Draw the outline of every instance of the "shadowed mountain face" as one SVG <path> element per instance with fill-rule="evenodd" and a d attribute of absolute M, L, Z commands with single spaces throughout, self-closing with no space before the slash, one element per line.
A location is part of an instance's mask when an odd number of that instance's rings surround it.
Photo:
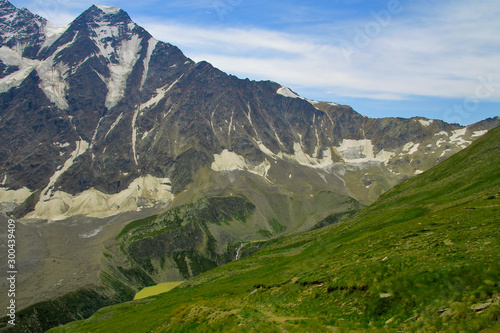
<path fill-rule="evenodd" d="M 201 169 L 208 169 L 212 173 L 224 172 L 228 179 L 242 176 L 260 176 L 259 182 L 283 188 L 304 169 L 311 181 L 303 180 L 304 186 L 319 190 L 328 189 L 367 204 L 398 182 L 423 171 L 467 145 L 500 121 L 492 119 L 468 128 L 428 119 L 370 119 L 359 114 L 349 107 L 307 100 L 276 83 L 242 80 L 224 73 L 205 62 L 195 63 L 186 57 L 175 46 L 155 40 L 147 31 L 136 25 L 124 11 L 115 7 L 92 6 L 66 27 L 56 27 L 25 9 L 16 9 L 7 0 L 0 3 L 0 65 L 3 70 L 0 86 L 1 114 L 0 125 L 2 200 L 7 207 L 19 205 L 15 215 L 46 219 L 59 219 L 80 214 L 106 216 L 168 201 L 189 187 L 197 178 Z M 161 191 L 142 187 L 138 193 L 130 193 L 129 188 L 149 175 L 163 185 Z M 216 191 L 219 186 L 205 179 L 205 185 Z M 288 166 L 290 173 L 282 174 Z"/>
<path fill-rule="evenodd" d="M 91 307 L 129 298 L 140 287 L 163 281 L 188 278 L 240 256 L 241 246 L 338 222 L 354 213 L 400 182 L 423 172 L 467 146 L 500 123 L 498 116 L 467 127 L 421 118 L 366 118 L 348 106 L 309 100 L 275 82 L 243 80 L 220 71 L 206 62 L 194 63 L 175 46 L 157 40 L 130 19 L 125 11 L 112 6 L 92 6 L 66 27 L 58 27 L 25 9 L 17 9 L 5 0 L 0 0 L 0 208 L 26 224 L 21 230 L 34 242 L 25 249 L 26 261 L 31 253 L 45 253 L 36 263 L 30 262 L 29 270 L 34 272 L 23 283 L 37 289 L 20 289 L 19 300 L 23 307 L 89 286 L 103 299 Z M 127 222 L 163 211 L 168 208 L 167 212 L 133 223 L 122 229 Z M 58 259 L 68 260 L 67 270 L 59 271 Z M 82 293 L 70 297 L 78 305 Z M 53 311 L 70 308 L 70 301 Z M 83 271 L 86 278 L 73 278 Z M 58 276 L 47 274 L 58 270 Z"/>
<path fill-rule="evenodd" d="M 254 331 L 259 332 L 330 332 L 335 331 L 358 332 L 499 332 L 500 286 L 497 281 L 500 271 L 499 253 L 500 199 L 500 128 L 496 128 L 464 150 L 424 173 L 402 183 L 390 190 L 374 203 L 343 223 L 277 240 L 253 255 L 207 272 L 166 293 L 143 300 L 102 309 L 88 319 L 75 322 L 49 332 L 107 332 L 124 331 L 147 332 L 155 331 L 176 332 Z"/>

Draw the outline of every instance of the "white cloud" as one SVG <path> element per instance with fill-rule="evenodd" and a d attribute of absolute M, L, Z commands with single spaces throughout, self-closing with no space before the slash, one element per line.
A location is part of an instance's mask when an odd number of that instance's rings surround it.
<path fill-rule="evenodd" d="M 52 23 L 58 25 L 67 25 L 78 16 L 81 12 L 85 10 L 93 4 L 92 0 L 73 1 L 67 0 L 11 0 L 10 2 L 15 6 L 19 8 L 26 7 L 32 12 L 44 17 Z"/>
<path fill-rule="evenodd" d="M 217 0 L 174 0 L 176 1 L 171 1 L 169 2 L 169 6 L 173 6 L 190 8 L 194 9 L 209 8 L 213 8 L 216 4 Z"/>
<path fill-rule="evenodd" d="M 270 79 L 286 85 L 297 91 L 301 88 L 307 91 L 316 91 L 327 99 L 334 100 L 335 96 L 358 97 L 386 100 L 402 100 L 416 96 L 424 96 L 462 99 L 476 94 L 478 85 L 490 81 L 484 101 L 500 101 L 500 23 L 500 3 L 495 0 L 487 0 L 474 3 L 468 0 L 446 1 L 423 1 L 406 3 L 401 13 L 391 15 L 389 23 L 377 26 L 377 21 L 373 16 L 365 20 L 336 20 L 332 23 L 319 25 L 308 24 L 298 33 L 268 30 L 261 28 L 230 28 L 222 26 L 198 26 L 134 15 L 134 10 L 138 5 L 128 1 L 107 1 L 127 10 L 133 19 L 158 39 L 177 45 L 188 56 L 197 61 L 206 60 L 225 72 L 255 79 Z M 46 0 L 17 0 L 12 3 L 19 7 L 24 6 L 58 24 L 66 24 L 91 5 L 94 1 Z M 201 9 L 213 7 L 213 0 L 195 0 L 185 1 L 175 0 L 168 5 Z M 363 41 L 363 31 L 371 27 L 369 39 Z M 145 0 L 153 9 L 155 1 Z"/>
<path fill-rule="evenodd" d="M 341 29 L 332 26 L 328 31 L 336 31 L 330 39 L 320 30 L 314 35 L 310 28 L 303 34 L 295 34 L 259 29 L 243 29 L 208 27 L 195 27 L 174 22 L 156 23 L 142 19 L 143 26 L 157 38 L 178 46 L 189 56 L 196 60 L 207 60 L 217 67 L 227 72 L 260 79 L 270 79 L 293 87 L 298 86 L 333 92 L 337 95 L 398 100 L 414 96 L 424 96 L 462 98 L 473 95 L 481 77 L 486 78 L 492 76 L 496 88 L 488 97 L 488 101 L 500 101 L 500 74 L 498 66 L 500 62 L 500 20 L 500 5 L 490 1 L 483 5 L 471 4 L 468 0 L 439 6 L 421 8 L 416 5 L 400 15 L 394 15 L 389 25 L 383 27 L 364 44 L 356 43 L 356 37 L 368 23 L 374 24 L 375 20 L 364 22 L 352 22 Z M 346 49 L 352 51 L 351 56 L 346 57 Z"/>

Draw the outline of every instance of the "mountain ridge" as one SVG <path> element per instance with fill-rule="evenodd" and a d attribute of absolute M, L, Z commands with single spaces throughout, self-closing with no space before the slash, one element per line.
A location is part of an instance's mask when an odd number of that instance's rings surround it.
<path fill-rule="evenodd" d="M 280 331 L 284 330 L 325 332 L 335 330 L 360 331 L 435 331 L 494 332 L 499 328 L 500 289 L 496 282 L 500 268 L 497 258 L 500 193 L 498 158 L 500 127 L 497 127 L 467 148 L 427 171 L 394 187 L 373 204 L 346 221 L 315 231 L 278 239 L 251 256 L 207 272 L 164 294 L 153 296 L 140 302 L 131 302 L 100 310 L 94 316 L 50 331 L 55 332 L 112 331 L 118 329 L 142 331 L 154 330 L 173 331 Z"/>
<path fill-rule="evenodd" d="M 39 105 L 40 111 L 59 123 L 58 127 L 46 129 L 48 133 L 61 132 L 63 126 L 70 132 L 51 144 L 69 145 L 74 150 L 78 142 L 85 141 L 88 148 L 71 168 L 52 184 L 73 196 L 93 187 L 106 194 L 117 193 L 126 189 L 137 177 L 149 174 L 161 178 L 171 178 L 172 174 L 178 173 L 176 164 L 183 151 L 190 151 L 208 164 L 213 162 L 213 155 L 227 149 L 252 161 L 258 159 L 261 163 L 269 153 L 272 157 L 280 152 L 290 155 L 303 151 L 307 159 L 322 158 L 323 151 L 347 138 L 357 140 L 374 139 L 375 154 L 386 148 L 397 149 L 412 140 L 422 139 L 421 128 L 414 128 L 415 135 L 409 136 L 404 131 L 397 137 L 386 138 L 380 133 L 387 133 L 388 127 L 378 128 L 377 120 L 372 121 L 374 129 L 361 132 L 359 127 L 364 127 L 365 117 L 357 116 L 352 109 L 333 104 L 319 103 L 300 98 L 292 92 L 280 93 L 286 89 L 275 83 L 242 81 L 217 70 L 206 62 L 194 63 L 175 47 L 157 40 L 133 22 L 125 11 L 116 9 L 108 13 L 93 5 L 72 22 L 55 41 L 38 52 L 37 75 L 43 82 L 36 81 L 52 104 L 45 102 Z M 26 186 L 32 193 L 46 184 L 53 166 L 44 165 L 36 170 L 39 180 L 35 182 L 15 181 L 8 177 L 3 184 L 15 189 Z M 152 143 L 146 138 L 155 129 L 153 119 L 164 127 L 181 129 L 174 140 L 165 137 Z M 233 118 L 236 112 L 238 132 L 247 133 L 233 138 L 227 124 L 221 123 Z M 195 170 L 178 182 L 173 179 L 173 191 L 179 194 L 193 176 Z M 43 154 L 62 165 L 65 161 L 56 155 L 64 152 L 44 149 Z M 178 112 L 177 119 L 187 118 L 188 122 L 171 122 L 159 120 L 160 112 L 167 118 Z M 214 79 L 219 86 L 230 88 L 226 93 L 208 89 Z M 204 135 L 193 139 L 188 137 L 194 124 Z M 260 91 L 259 95 L 243 94 L 232 88 L 239 86 L 246 91 Z M 218 116 L 216 100 L 221 98 L 226 109 Z M 206 114 L 193 118 L 188 109 L 200 109 Z M 283 112 L 287 108 L 301 112 L 283 118 Z M 176 102 L 179 90 L 187 92 L 188 97 Z M 126 132 L 130 139 L 118 138 L 112 132 L 119 129 L 122 138 Z M 276 105 L 278 95 L 291 100 Z M 397 126 L 401 121 L 393 117 L 389 127 Z M 158 160 L 166 161 L 167 167 L 158 167 Z M 189 100 L 206 101 L 199 105 L 192 104 Z M 461 127 L 447 126 L 448 133 Z M 152 151 L 145 158 L 141 162 L 141 154 Z M 178 139 L 184 139 L 180 147 L 174 142 Z M 269 125 L 265 119 L 274 119 L 278 120 Z M 314 128 L 315 133 L 305 128 L 305 124 Z M 153 160 L 148 157 L 153 155 L 162 157 Z M 130 123 L 129 128 L 124 128 L 122 123 Z M 111 155 L 103 150 L 114 149 Z M 71 108 L 67 99 L 71 95 Z M 92 169 L 91 174 L 82 169 Z M 165 98 L 173 102 L 165 104 Z M 230 93 L 229 100 L 223 98 Z M 69 179 L 81 178 L 76 182 Z M 305 122 L 300 127 L 297 122 Z"/>

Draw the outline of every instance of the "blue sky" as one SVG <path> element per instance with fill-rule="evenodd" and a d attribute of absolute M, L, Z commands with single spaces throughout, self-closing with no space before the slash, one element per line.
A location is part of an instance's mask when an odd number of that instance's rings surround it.
<path fill-rule="evenodd" d="M 421 116 L 465 125 L 500 114 L 500 2 L 496 0 L 475 1 L 471 0 L 369 0 L 264 1 L 260 0 L 175 0 L 167 1 L 145 0 L 139 1 L 87 0 L 10 0 L 16 7 L 25 7 L 59 25 L 67 24 L 92 4 L 112 5 L 125 9 L 136 23 L 142 26 L 158 39 L 176 45 L 188 56 L 196 61 L 206 60 L 227 73 L 256 80 L 271 80 L 281 83 L 306 98 L 349 105 L 362 114 L 372 117 L 398 116 L 403 117 Z"/>

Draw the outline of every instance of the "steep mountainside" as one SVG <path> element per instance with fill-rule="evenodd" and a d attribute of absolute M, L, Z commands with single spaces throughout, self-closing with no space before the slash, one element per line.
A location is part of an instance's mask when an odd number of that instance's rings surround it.
<path fill-rule="evenodd" d="M 19 10 L 4 0 L 0 4 L 2 46 L 0 56 L 3 73 L 0 83 L 1 115 L 0 125 L 2 200 L 6 206 L 19 205 L 14 215 L 37 219 L 60 219 L 81 214 L 102 217 L 170 201 L 195 181 L 203 168 L 210 169 L 211 173 L 225 172 L 229 179 L 238 171 L 259 176 L 262 183 L 282 186 L 305 170 L 312 185 L 307 181 L 302 185 L 318 189 L 328 188 L 366 204 L 403 179 L 421 172 L 462 148 L 500 121 L 496 118 L 473 130 L 428 119 L 369 119 L 344 106 L 305 100 L 275 82 L 253 82 L 225 74 L 205 62 L 195 63 L 186 57 L 175 46 L 155 40 L 148 32 L 135 24 L 123 10 L 108 6 L 92 6 L 67 27 L 58 28 L 24 9 Z M 220 187 L 208 182 L 204 185 L 216 191 Z"/>
<path fill-rule="evenodd" d="M 395 187 L 370 206 L 344 223 L 278 240 L 251 256 L 207 272 L 164 294 L 103 309 L 88 319 L 57 328 L 50 332 L 151 332 L 218 331 L 231 332 L 250 331 L 261 332 L 303 331 L 328 332 L 335 331 L 480 332 L 497 332 L 500 328 L 500 240 L 500 127 L 495 129 L 469 147 L 430 170 Z"/>

